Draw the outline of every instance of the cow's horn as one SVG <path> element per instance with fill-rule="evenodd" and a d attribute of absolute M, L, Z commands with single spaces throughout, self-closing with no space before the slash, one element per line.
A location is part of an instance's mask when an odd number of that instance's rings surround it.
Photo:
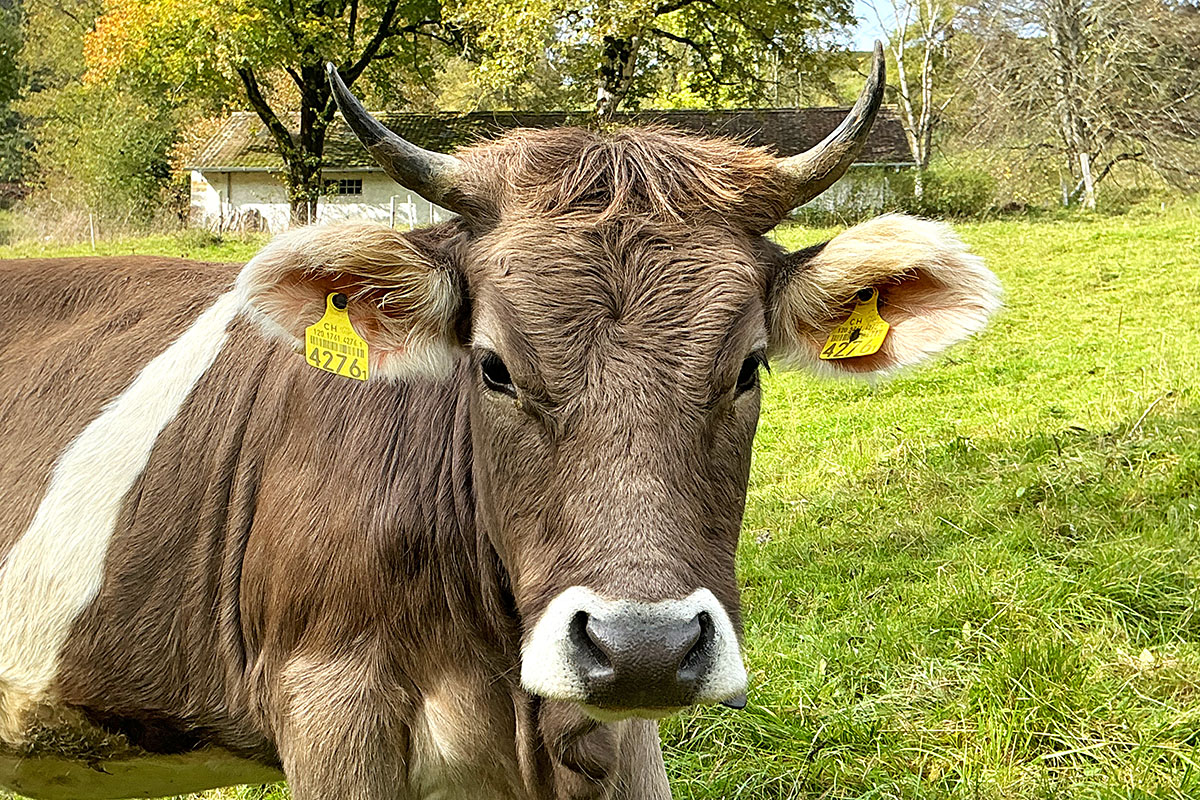
<path fill-rule="evenodd" d="M 813 199 L 827 189 L 843 175 L 865 145 L 873 122 L 882 102 L 886 81 L 886 72 L 882 44 L 876 41 L 872 63 L 866 84 L 853 108 L 839 126 L 821 142 L 804 153 L 780 160 L 778 169 L 791 179 L 795 188 L 790 207 L 795 208 Z"/>
<path fill-rule="evenodd" d="M 333 63 L 327 63 L 326 67 L 334 97 L 346 121 L 357 137 L 389 176 L 401 185 L 415 192 L 427 200 L 450 210 L 463 213 L 461 197 L 454 189 L 463 169 L 463 161 L 453 156 L 423 149 L 407 141 L 391 131 L 370 115 L 347 87 Z"/>

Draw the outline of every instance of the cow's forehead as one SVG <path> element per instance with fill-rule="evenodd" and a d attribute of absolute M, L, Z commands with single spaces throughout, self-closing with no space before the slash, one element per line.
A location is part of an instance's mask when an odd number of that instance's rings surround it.
<path fill-rule="evenodd" d="M 527 361 L 555 389 L 567 394 L 583 390 L 580 376 L 617 372 L 627 380 L 670 375 L 695 393 L 708 385 L 724 350 L 736 351 L 738 360 L 765 337 L 763 310 L 767 270 L 758 262 L 753 242 L 742 233 L 717 226 L 691 227 L 681 223 L 634 220 L 600 226 L 574 225 L 527 221 L 493 232 L 476 251 L 472 272 L 475 341 Z"/>
<path fill-rule="evenodd" d="M 666 335 L 682 323 L 691 330 L 725 322 L 765 293 L 766 273 L 747 237 L 726 229 L 636 221 L 599 226 L 563 226 L 551 222 L 518 224 L 491 234 L 476 251 L 472 287 L 483 306 L 481 317 L 489 314 L 492 304 L 507 308 L 498 315 L 516 315 L 515 319 L 497 319 L 498 323 L 517 323 L 527 335 L 555 338 L 556 331 L 542 329 L 552 323 L 638 329 L 646 336 Z"/>

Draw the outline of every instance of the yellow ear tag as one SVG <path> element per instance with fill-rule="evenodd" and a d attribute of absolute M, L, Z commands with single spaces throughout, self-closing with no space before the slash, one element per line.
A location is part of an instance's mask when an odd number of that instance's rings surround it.
<path fill-rule="evenodd" d="M 879 350 L 890 328 L 889 324 L 880 317 L 877 306 L 878 298 L 878 291 L 872 288 L 861 290 L 857 296 L 857 304 L 847 319 L 834 327 L 820 356 L 821 360 L 833 360 L 871 355 Z"/>
<path fill-rule="evenodd" d="M 368 380 L 368 346 L 366 341 L 359 336 L 350 322 L 347 311 L 348 299 L 343 293 L 330 293 L 326 299 L 326 312 L 319 321 L 306 329 L 305 338 L 306 361 L 313 367 L 341 376 L 363 381 Z"/>

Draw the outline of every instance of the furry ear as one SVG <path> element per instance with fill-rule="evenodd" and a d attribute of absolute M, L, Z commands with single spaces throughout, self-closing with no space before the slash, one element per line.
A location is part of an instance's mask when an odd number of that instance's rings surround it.
<path fill-rule="evenodd" d="M 353 326 L 369 345 L 371 377 L 401 379 L 418 376 L 437 377 L 447 375 L 460 352 L 454 328 L 463 302 L 458 274 L 415 243 L 412 238 L 384 226 L 366 223 L 344 223 L 298 228 L 276 237 L 243 268 L 237 284 L 268 332 L 298 347 L 302 343 L 305 329 L 323 317 L 328 293 L 341 292 L 349 298 L 347 311 Z"/>
<path fill-rule="evenodd" d="M 788 366 L 835 374 L 880 375 L 920 362 L 983 328 L 991 314 L 1000 307 L 1001 286 L 996 278 L 946 224 L 899 215 L 886 215 L 855 226 L 822 245 L 792 254 L 775 290 L 770 319 L 770 358 Z M 871 355 L 839 360 L 820 361 L 819 356 L 833 327 L 848 317 L 860 289 L 877 288 L 879 314 L 891 327 L 879 351 Z"/>

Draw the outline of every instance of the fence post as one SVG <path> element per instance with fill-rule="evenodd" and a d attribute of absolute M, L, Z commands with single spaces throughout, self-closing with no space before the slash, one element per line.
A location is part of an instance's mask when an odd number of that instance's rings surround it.
<path fill-rule="evenodd" d="M 393 229 L 395 228 L 396 204 L 396 196 L 392 195 L 390 198 L 390 208 L 389 227 Z"/>

